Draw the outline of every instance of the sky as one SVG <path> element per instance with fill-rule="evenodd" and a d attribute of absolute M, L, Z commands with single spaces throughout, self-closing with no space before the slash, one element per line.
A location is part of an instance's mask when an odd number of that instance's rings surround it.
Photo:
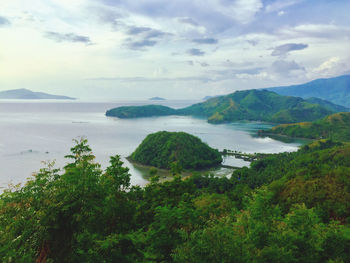
<path fill-rule="evenodd" d="M 66 95 L 91 100 L 143 99 L 156 96 L 172 99 L 197 99 L 209 95 L 219 95 L 231 93 L 237 90 L 251 89 L 303 83 L 318 78 L 327 78 L 350 73 L 350 0 L 172 0 L 0 0 L 0 90 L 25 88 L 49 93 Z"/>

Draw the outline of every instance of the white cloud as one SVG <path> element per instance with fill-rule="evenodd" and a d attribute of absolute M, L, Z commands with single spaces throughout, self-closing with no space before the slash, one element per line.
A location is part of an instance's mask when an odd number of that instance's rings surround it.
<path fill-rule="evenodd" d="M 344 39 L 345 38 L 349 39 L 350 35 L 350 27 L 346 26 L 341 26 L 333 24 L 300 24 L 294 27 L 285 27 L 277 31 L 278 33 L 287 37 L 294 38 L 308 37 L 309 38 L 313 37 L 314 38 L 330 38 L 328 39 L 340 38 Z"/>
<path fill-rule="evenodd" d="M 317 67 L 313 69 L 310 73 L 311 76 L 325 77 L 329 77 L 343 74 L 349 70 L 350 70 L 350 65 L 349 65 L 344 61 L 338 57 L 332 57 L 327 60 L 323 62 Z"/>
<path fill-rule="evenodd" d="M 266 5 L 265 10 L 267 13 L 281 11 L 279 10 L 285 9 L 296 4 L 303 2 L 305 0 L 286 0 L 280 1 L 282 0 L 278 0 L 272 3 L 273 4 Z"/>
<path fill-rule="evenodd" d="M 228 1 L 206 0 L 210 2 L 214 2 L 215 5 L 217 10 L 221 13 L 225 15 L 242 24 L 246 24 L 252 22 L 256 14 L 263 8 L 263 4 L 261 0 L 242 0 Z"/>

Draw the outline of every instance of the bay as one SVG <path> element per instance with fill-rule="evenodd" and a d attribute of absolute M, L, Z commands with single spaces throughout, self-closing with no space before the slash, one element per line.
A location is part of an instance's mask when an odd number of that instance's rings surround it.
<path fill-rule="evenodd" d="M 303 141 L 299 140 L 292 140 L 288 143 L 279 141 L 268 137 L 262 138 L 255 135 L 257 130 L 272 127 L 271 124 L 254 122 L 250 123 L 238 123 L 214 125 L 203 119 L 186 116 L 173 116 L 131 119 L 119 119 L 105 116 L 105 111 L 114 107 L 125 105 L 159 104 L 179 108 L 193 104 L 196 101 L 164 101 L 158 102 L 138 101 L 95 102 L 29 101 L 2 101 L 0 107 L 0 187 L 4 188 L 9 184 L 18 184 L 46 165 L 42 162 L 55 161 L 57 167 L 63 167 L 68 161 L 63 157 L 69 153 L 69 149 L 74 145 L 72 140 L 81 137 L 87 138 L 95 156 L 97 162 L 101 163 L 103 169 L 108 165 L 109 157 L 116 154 L 121 155 L 123 161 L 130 170 L 131 176 L 131 183 L 135 185 L 145 185 L 147 181 L 147 172 L 132 165 L 125 158 L 130 155 L 147 135 L 151 133 L 164 130 L 169 131 L 184 131 L 199 137 L 210 146 L 219 150 L 228 149 L 251 153 L 257 152 L 262 153 L 274 153 L 288 151 L 296 151 Z M 235 166 L 249 166 L 248 162 L 230 157 L 225 159 L 224 164 Z M 229 174 L 230 170 L 221 169 L 215 172 L 219 174 Z"/>

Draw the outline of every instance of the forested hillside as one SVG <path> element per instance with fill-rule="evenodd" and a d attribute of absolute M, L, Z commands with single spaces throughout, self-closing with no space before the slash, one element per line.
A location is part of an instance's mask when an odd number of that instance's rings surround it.
<path fill-rule="evenodd" d="M 271 133 L 285 135 L 292 137 L 300 137 L 313 139 L 326 138 L 343 141 L 350 141 L 350 113 L 346 112 L 347 113 L 338 113 L 325 117 L 324 119 L 313 122 L 308 122 L 292 124 L 285 124 L 279 125 L 265 132 L 266 133 Z"/>
<path fill-rule="evenodd" d="M 224 96 L 213 98 L 205 102 L 193 105 L 184 109 L 177 111 L 181 114 L 203 116 L 207 117 L 209 122 L 216 123 L 230 122 L 244 120 L 255 120 L 279 123 L 288 123 L 302 121 L 309 121 L 318 119 L 335 112 L 318 104 L 312 104 L 298 97 L 282 96 L 275 93 L 263 90 L 246 90 L 244 91 L 237 91 L 234 93 Z"/>
<path fill-rule="evenodd" d="M 81 140 L 71 150 L 70 163 L 61 170 L 54 169 L 50 166 L 43 169 L 22 187 L 12 187 L 0 196 L 0 262 L 243 262 L 350 262 L 350 145 L 328 141 L 316 142 L 294 153 L 277 154 L 253 163 L 251 168 L 238 169 L 230 179 L 197 174 L 185 179 L 176 175 L 172 181 L 159 183 L 157 177 L 153 177 L 150 184 L 143 188 L 130 185 L 130 175 L 118 156 L 111 157 L 110 165 L 104 172 L 96 163 L 86 140 Z"/>

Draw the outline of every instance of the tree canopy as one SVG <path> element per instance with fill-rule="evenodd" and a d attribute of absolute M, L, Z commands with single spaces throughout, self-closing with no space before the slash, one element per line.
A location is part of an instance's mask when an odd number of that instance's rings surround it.
<path fill-rule="evenodd" d="M 216 166 L 222 162 L 222 158 L 220 154 L 217 150 L 213 149 L 206 144 L 202 142 L 199 138 L 187 133 L 181 132 L 174 132 L 160 131 L 147 136 L 132 154 L 131 159 L 139 163 L 160 168 L 169 169 L 180 167 L 186 169 L 201 169 Z"/>

